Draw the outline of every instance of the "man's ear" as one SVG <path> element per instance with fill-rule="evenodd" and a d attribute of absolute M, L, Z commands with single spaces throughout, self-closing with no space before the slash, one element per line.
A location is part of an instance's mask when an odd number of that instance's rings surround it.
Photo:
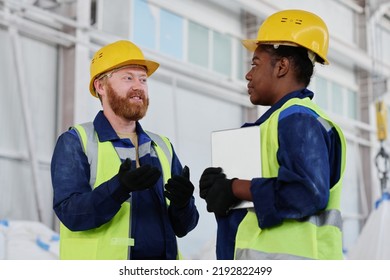
<path fill-rule="evenodd" d="M 104 92 L 104 83 L 103 79 L 95 79 L 94 81 L 94 85 L 96 93 L 100 95 Z"/>
<path fill-rule="evenodd" d="M 277 75 L 278 77 L 282 77 L 286 75 L 289 71 L 290 66 L 290 62 L 288 58 L 284 57 L 278 61 L 276 65 Z"/>

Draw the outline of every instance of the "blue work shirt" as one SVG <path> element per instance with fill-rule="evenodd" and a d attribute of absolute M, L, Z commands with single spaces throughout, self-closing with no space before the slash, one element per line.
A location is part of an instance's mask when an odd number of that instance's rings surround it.
<path fill-rule="evenodd" d="M 326 208 L 329 197 L 329 190 L 340 179 L 341 161 L 341 143 L 338 135 L 334 128 L 328 130 L 317 120 L 318 115 L 309 108 L 298 105 L 294 105 L 287 108 L 280 113 L 278 123 L 278 134 L 279 148 L 277 152 L 277 158 L 279 165 L 278 177 L 272 178 L 252 178 L 251 183 L 251 192 L 259 227 L 264 229 L 278 225 L 285 219 L 298 219 L 310 216 Z M 247 209 L 238 209 L 230 212 L 227 217 L 216 217 L 218 223 L 217 240 L 217 259 L 234 259 L 235 238 L 239 224 L 247 213 Z M 259 126 L 270 117 L 272 113 L 279 109 L 291 98 L 313 98 L 314 93 L 307 89 L 293 92 L 285 96 L 270 108 L 254 123 L 246 123 L 241 127 L 254 126 Z"/>
<path fill-rule="evenodd" d="M 60 220 L 71 231 L 81 231 L 96 228 L 110 221 L 120 209 L 122 203 L 129 199 L 130 195 L 120 183 L 117 175 L 93 189 L 89 186 L 90 174 L 90 168 L 87 157 L 83 151 L 80 140 L 74 129 L 70 129 L 58 138 L 53 155 L 51 165 L 52 182 L 54 193 L 53 209 Z M 197 225 L 199 215 L 192 197 L 188 205 L 178 210 L 174 205 L 166 206 L 165 198 L 163 192 L 163 179 L 161 175 L 158 181 L 153 188 L 142 191 L 131 192 L 132 217 L 131 222 L 132 236 L 135 240 L 135 246 L 131 248 L 131 259 L 176 259 L 177 253 L 176 236 L 183 237 Z M 101 142 L 109 141 L 116 147 L 135 147 L 129 139 L 120 139 L 101 110 L 93 122 L 95 129 Z M 158 159 L 147 154 L 139 159 L 140 165 L 150 164 L 162 170 Z M 136 128 L 139 145 L 152 141 L 137 121 Z M 182 166 L 172 146 L 173 151 L 172 168 L 171 175 L 180 175 L 182 171 Z"/>

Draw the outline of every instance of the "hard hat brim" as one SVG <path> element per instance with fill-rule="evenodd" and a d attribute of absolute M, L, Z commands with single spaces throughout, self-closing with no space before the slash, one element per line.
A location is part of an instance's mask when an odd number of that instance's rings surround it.
<path fill-rule="evenodd" d="M 247 40 L 242 40 L 241 42 L 244 47 L 250 51 L 254 52 L 256 49 L 258 45 L 259 41 L 256 39 L 245 39 Z"/>

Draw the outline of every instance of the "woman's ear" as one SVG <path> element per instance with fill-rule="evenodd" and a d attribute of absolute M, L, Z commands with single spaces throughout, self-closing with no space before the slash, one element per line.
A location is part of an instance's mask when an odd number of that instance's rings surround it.
<path fill-rule="evenodd" d="M 289 71 L 290 66 L 290 62 L 288 58 L 284 57 L 277 62 L 276 67 L 275 67 L 277 71 L 277 75 L 278 77 L 282 77 L 286 75 Z"/>

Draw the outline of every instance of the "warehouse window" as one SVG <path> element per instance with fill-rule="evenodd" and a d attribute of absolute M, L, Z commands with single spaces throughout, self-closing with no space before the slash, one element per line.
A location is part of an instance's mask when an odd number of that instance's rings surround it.
<path fill-rule="evenodd" d="M 347 95 L 348 103 L 347 101 L 348 107 L 348 117 L 352 119 L 358 120 L 358 99 L 357 92 L 347 89 Z"/>
<path fill-rule="evenodd" d="M 241 80 L 245 81 L 245 75 L 248 69 L 246 61 L 247 51 L 242 45 L 240 40 L 232 35 L 227 31 L 214 30 L 214 29 L 176 13 L 153 2 L 152 3 L 146 0 L 116 0 L 116 5 L 112 5 L 111 1 L 103 0 L 92 1 L 91 10 L 91 20 L 96 23 L 97 28 L 105 32 L 116 35 L 124 39 L 129 39 L 142 49 L 154 50 L 178 60 L 188 62 L 224 76 L 236 80 Z"/>
<path fill-rule="evenodd" d="M 350 119 L 359 120 L 359 110 L 358 96 L 357 92 L 346 87 L 338 83 L 330 81 L 320 76 L 316 76 L 312 81 L 312 85 L 314 89 L 314 100 L 319 106 L 325 110 L 328 110 L 339 115 L 341 115 Z"/>
<path fill-rule="evenodd" d="M 161 9 L 160 14 L 160 51 L 165 54 L 172 56 L 180 60 L 183 60 L 183 19 L 177 15 L 163 9 Z"/>
<path fill-rule="evenodd" d="M 116 0 L 116 5 L 112 5 L 112 1 L 104 0 L 102 3 L 101 8 L 103 12 L 102 14 L 101 29 L 106 32 L 120 36 L 127 37 L 129 36 L 129 18 L 128 16 L 129 12 L 129 8 L 130 2 L 126 0 Z"/>
<path fill-rule="evenodd" d="M 214 31 L 213 34 L 213 70 L 217 72 L 225 75 L 229 77 L 231 73 L 232 57 L 232 41 L 231 37 Z"/>
<path fill-rule="evenodd" d="M 317 76 L 314 81 L 315 81 L 315 85 L 314 96 L 316 102 L 319 106 L 325 110 L 327 110 L 329 106 L 328 105 L 328 87 L 327 80 L 324 79 L 324 78 Z"/>
<path fill-rule="evenodd" d="M 247 49 L 242 46 L 241 40 L 235 40 L 236 48 L 236 70 L 235 75 L 236 79 L 242 80 L 246 80 L 245 77 L 250 67 L 252 55 Z"/>
<path fill-rule="evenodd" d="M 331 83 L 331 91 L 332 107 L 332 111 L 337 114 L 342 115 L 343 115 L 344 110 L 343 109 L 344 101 L 344 97 L 342 88 L 339 84 L 335 83 Z"/>
<path fill-rule="evenodd" d="M 209 30 L 205 27 L 196 23 L 189 21 L 188 28 L 188 61 L 195 64 L 208 68 L 209 58 Z"/>
<path fill-rule="evenodd" d="M 155 8 L 150 5 L 146 2 L 142 0 L 134 0 L 134 8 L 135 12 L 133 13 L 134 21 L 133 41 L 141 47 L 146 47 L 152 49 L 156 49 L 156 12 Z"/>

